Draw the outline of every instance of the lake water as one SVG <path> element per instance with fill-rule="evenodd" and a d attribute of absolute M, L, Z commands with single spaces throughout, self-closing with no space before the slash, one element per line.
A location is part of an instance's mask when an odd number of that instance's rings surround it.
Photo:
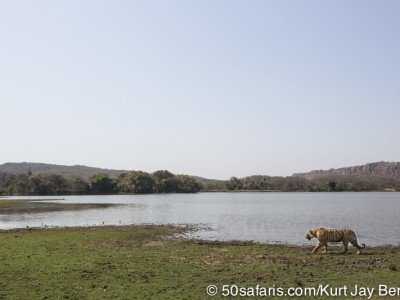
<path fill-rule="evenodd" d="M 316 240 L 309 242 L 304 237 L 309 228 L 317 228 L 350 227 L 356 232 L 360 243 L 364 243 L 368 246 L 389 244 L 400 245 L 400 193 L 200 193 L 198 194 L 170 194 L 91 196 L 13 197 L 20 199 L 61 199 L 59 203 L 112 203 L 121 205 L 107 208 L 76 211 L 68 211 L 44 213 L 0 215 L 0 229 L 51 226 L 90 226 L 138 224 L 186 224 L 197 225 L 201 228 L 191 236 L 208 239 L 227 240 L 250 240 L 266 243 L 315 244 Z"/>

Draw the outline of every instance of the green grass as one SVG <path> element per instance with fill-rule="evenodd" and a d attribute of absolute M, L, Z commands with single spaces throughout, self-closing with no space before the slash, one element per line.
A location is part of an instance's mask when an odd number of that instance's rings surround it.
<path fill-rule="evenodd" d="M 0 299 L 222 299 L 221 292 L 222 285 L 236 285 L 240 287 L 254 287 L 258 284 L 264 287 L 309 287 L 327 283 L 333 286 L 347 286 L 351 291 L 356 283 L 365 287 L 377 287 L 380 283 L 395 287 L 400 285 L 400 264 L 397 247 L 388 247 L 366 248 L 363 255 L 355 255 L 355 249 L 350 247 L 348 254 L 341 256 L 339 247 L 331 247 L 331 253 L 310 255 L 313 246 L 307 247 L 283 246 L 233 242 L 229 243 L 186 240 L 170 237 L 176 233 L 180 233 L 186 229 L 170 226 L 126 226 L 117 227 L 17 230 L 0 233 Z M 217 285 L 220 292 L 216 297 L 207 296 L 206 287 L 211 284 Z M 376 292 L 373 297 L 379 298 Z M 279 300 L 285 297 L 274 297 Z"/>

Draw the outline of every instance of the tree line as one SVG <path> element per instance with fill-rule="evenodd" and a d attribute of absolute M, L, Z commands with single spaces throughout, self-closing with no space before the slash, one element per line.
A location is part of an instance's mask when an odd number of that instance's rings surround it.
<path fill-rule="evenodd" d="M 202 182 L 205 191 L 272 191 L 295 192 L 329 192 L 362 191 L 400 191 L 400 177 L 388 176 L 329 176 L 310 179 L 295 176 L 287 177 L 279 177 L 263 176 L 253 176 L 242 178 L 232 177 L 226 181 L 220 181 L 210 180 Z"/>
<path fill-rule="evenodd" d="M 74 195 L 97 194 L 112 194 L 125 193 L 134 194 L 157 193 L 195 193 L 200 191 L 204 187 L 191 176 L 181 174 L 177 175 L 165 170 L 161 170 L 150 174 L 142 171 L 133 171 L 122 174 L 117 178 L 112 178 L 107 174 L 103 173 L 99 173 L 86 180 L 80 177 L 69 177 L 53 174 L 49 175 L 35 174 L 30 173 L 17 175 L 9 173 L 0 173 L 0 195 Z"/>
<path fill-rule="evenodd" d="M 97 194 L 119 194 L 176 193 L 217 192 L 242 191 L 272 191 L 295 192 L 330 192 L 353 191 L 400 191 L 400 177 L 386 176 L 329 176 L 310 179 L 293 176 L 289 177 L 251 176 L 242 178 L 232 177 L 228 180 L 211 180 L 184 175 L 176 175 L 164 169 L 153 173 L 149 173 L 141 171 L 133 171 L 121 174 L 118 178 L 111 178 L 108 174 L 99 173 L 86 180 L 80 177 L 72 177 L 53 174 L 49 175 L 27 173 L 18 175 L 7 173 L 0 173 L 0 195 L 74 195 Z"/>

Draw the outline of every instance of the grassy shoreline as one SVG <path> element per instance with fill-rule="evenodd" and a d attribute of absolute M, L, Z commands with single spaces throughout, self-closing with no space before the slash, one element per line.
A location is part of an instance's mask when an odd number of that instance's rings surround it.
<path fill-rule="evenodd" d="M 400 248 L 392 246 L 367 248 L 364 255 L 355 255 L 355 248 L 350 248 L 347 255 L 339 255 L 340 249 L 332 248 L 331 253 L 311 255 L 312 247 L 301 247 L 285 245 L 268 245 L 234 242 L 214 242 L 177 238 L 176 235 L 184 233 L 191 228 L 172 226 L 141 225 L 141 226 L 120 226 L 8 230 L 0 233 L 0 299 L 180 299 L 222 299 L 221 290 L 223 285 L 249 288 L 258 285 L 265 287 L 309 287 L 326 284 L 333 286 L 348 286 L 349 292 L 356 284 L 371 288 L 383 284 L 394 287 L 399 286 L 400 264 L 398 252 Z M 220 292 L 215 297 L 207 296 L 206 287 L 211 284 L 216 285 Z M 377 293 L 372 298 L 381 298 Z M 353 299 L 368 299 L 360 296 Z M 348 297 L 334 297 L 338 299 L 345 299 Z"/>

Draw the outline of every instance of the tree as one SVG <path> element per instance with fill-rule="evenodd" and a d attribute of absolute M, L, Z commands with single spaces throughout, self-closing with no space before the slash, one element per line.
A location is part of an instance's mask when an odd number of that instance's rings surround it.
<path fill-rule="evenodd" d="M 176 191 L 177 187 L 177 181 L 174 174 L 166 170 L 160 170 L 153 173 L 153 177 L 155 182 L 155 192 L 160 193 L 168 193 Z"/>
<path fill-rule="evenodd" d="M 193 177 L 186 175 L 177 175 L 176 178 L 178 182 L 178 187 L 177 192 L 188 193 L 194 193 L 199 192 L 202 188 L 202 187 Z"/>
<path fill-rule="evenodd" d="M 327 184 L 328 191 L 335 191 L 337 184 L 337 182 L 335 181 L 329 181 Z"/>
<path fill-rule="evenodd" d="M 28 175 L 24 174 L 21 174 L 16 177 L 15 181 L 12 185 L 11 184 L 7 190 L 7 194 L 18 195 L 29 195 L 30 192 L 29 187 L 29 179 Z"/>
<path fill-rule="evenodd" d="M 227 186 L 228 190 L 241 190 L 243 188 L 243 184 L 241 180 L 236 177 L 231 177 L 229 181 L 227 182 Z"/>
<path fill-rule="evenodd" d="M 46 188 L 42 178 L 40 175 L 30 175 L 29 178 L 28 182 L 29 186 L 29 190 L 30 194 L 35 195 L 46 195 Z"/>
<path fill-rule="evenodd" d="M 175 176 L 174 174 L 166 170 L 158 170 L 153 173 L 153 177 L 157 180 L 167 179 L 171 178 Z"/>
<path fill-rule="evenodd" d="M 0 173 L 0 195 L 7 194 L 15 181 L 16 181 L 16 176 L 12 174 L 6 173 Z"/>
<path fill-rule="evenodd" d="M 79 177 L 72 179 L 72 193 L 75 194 L 79 195 L 80 194 L 87 194 L 90 190 L 90 185 L 80 177 Z"/>
<path fill-rule="evenodd" d="M 152 176 L 146 172 L 140 171 L 132 171 L 125 175 L 122 180 L 118 182 L 118 188 L 121 192 L 128 193 L 152 193 L 154 189 L 155 182 Z"/>
<path fill-rule="evenodd" d="M 313 187 L 310 183 L 308 183 L 304 186 L 304 190 L 308 192 L 314 192 L 315 191 Z"/>
<path fill-rule="evenodd" d="M 48 194 L 69 194 L 70 192 L 68 184 L 67 179 L 60 175 L 52 174 L 46 177 L 46 179 L 48 188 L 47 191 Z"/>
<path fill-rule="evenodd" d="M 103 173 L 99 173 L 91 177 L 91 189 L 92 193 L 100 193 L 105 194 L 114 192 L 113 191 L 113 183 L 111 179 L 108 174 Z"/>

